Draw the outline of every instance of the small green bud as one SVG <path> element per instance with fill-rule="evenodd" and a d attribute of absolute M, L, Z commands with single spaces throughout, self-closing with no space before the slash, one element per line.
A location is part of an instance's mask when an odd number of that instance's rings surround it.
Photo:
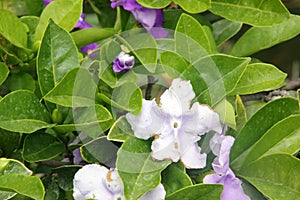
<path fill-rule="evenodd" d="M 62 115 L 60 111 L 59 111 L 57 108 L 53 110 L 52 114 L 52 118 L 53 122 L 57 124 L 61 124 L 62 122 Z"/>

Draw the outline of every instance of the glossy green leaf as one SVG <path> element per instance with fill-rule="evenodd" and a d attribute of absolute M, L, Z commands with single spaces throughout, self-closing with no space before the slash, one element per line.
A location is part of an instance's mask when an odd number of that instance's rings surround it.
<path fill-rule="evenodd" d="M 190 13 L 198 13 L 202 12 L 206 10 L 210 7 L 210 0 L 174 0 L 174 2 L 181 6 L 184 10 Z M 163 8 L 168 6 L 172 1 L 170 0 L 159 0 L 161 1 L 153 0 L 137 0 L 137 2 L 146 7 L 151 8 Z"/>
<path fill-rule="evenodd" d="M 239 174 L 241 176 L 252 184 L 266 196 L 271 199 L 278 200 L 286 200 L 295 199 L 299 198 L 300 194 L 300 181 L 299 183 L 300 175 L 300 160 L 290 155 L 284 154 L 272 154 L 262 158 L 252 163 L 240 171 Z"/>
<path fill-rule="evenodd" d="M 45 177 L 42 179 L 43 183 L 43 184 L 45 188 L 45 196 L 44 200 L 59 200 L 60 192 L 60 190 L 55 179 L 54 180 L 50 177 Z"/>
<path fill-rule="evenodd" d="M 86 28 L 88 29 L 84 29 L 76 31 L 71 33 L 71 35 L 77 46 L 80 47 L 105 39 L 114 35 L 115 34 L 115 30 L 111 28 Z"/>
<path fill-rule="evenodd" d="M 97 137 L 101 134 L 108 128 L 111 126 L 112 122 L 110 122 L 112 118 L 111 113 L 104 106 L 96 104 L 95 106 L 91 106 L 87 107 L 79 108 L 74 109 L 71 114 L 72 116 L 72 121 L 70 122 L 65 122 L 64 124 L 55 126 L 54 128 L 59 132 L 80 131 L 86 130 L 85 133 L 86 134 L 93 138 Z M 93 130 L 91 133 L 88 131 L 92 126 Z M 109 127 L 103 127 L 103 125 L 107 126 Z"/>
<path fill-rule="evenodd" d="M 157 54 L 157 45 L 154 39 L 150 34 L 142 33 L 138 33 L 125 32 L 125 33 L 120 35 L 116 35 L 116 36 L 120 43 L 126 46 L 135 56 L 146 69 L 150 72 L 154 73 L 156 69 L 158 55 Z"/>
<path fill-rule="evenodd" d="M 78 21 L 79 18 L 82 12 L 82 6 L 83 0 L 55 0 L 55 1 L 48 5 L 43 11 L 40 17 L 40 21 L 37 27 L 35 37 L 35 41 L 39 41 L 42 37 L 47 26 L 50 18 L 57 24 L 65 30 L 68 31 L 72 30 Z M 63 39 L 60 40 L 64 41 Z"/>
<path fill-rule="evenodd" d="M 174 192 L 185 187 L 191 186 L 192 184 L 192 182 L 190 178 L 184 171 L 173 165 L 169 165 L 162 173 L 162 184 L 163 184 L 166 191 L 166 195 L 172 194 Z"/>
<path fill-rule="evenodd" d="M 80 66 L 78 58 L 78 53 L 77 48 L 71 37 L 69 33 L 68 33 L 57 25 L 52 21 L 50 21 L 44 34 L 37 58 L 37 69 L 38 79 L 41 91 L 43 96 L 49 92 L 53 88 L 54 88 L 63 77 L 70 69 Z"/>
<path fill-rule="evenodd" d="M 6 79 L 9 73 L 9 70 L 7 66 L 2 62 L 0 62 L 0 87 L 2 84 Z"/>
<path fill-rule="evenodd" d="M 28 43 L 27 45 L 29 49 L 33 49 L 34 45 L 34 37 L 37 25 L 38 25 L 39 21 L 39 17 L 33 16 L 22 16 L 20 19 L 22 23 L 26 24 L 29 30 L 27 34 L 28 34 Z M 31 0 L 27 0 L 25 1 L 29 1 Z M 34 0 L 36 1 L 38 0 Z"/>
<path fill-rule="evenodd" d="M 238 22 L 234 22 L 226 19 L 222 19 L 212 24 L 213 35 L 215 39 L 216 45 L 219 46 L 236 34 L 241 28 L 242 27 L 242 23 Z"/>
<path fill-rule="evenodd" d="M 194 90 L 197 96 L 198 101 L 202 103 L 206 103 L 214 106 L 236 87 L 236 85 L 243 73 L 249 60 L 248 58 L 238 58 L 225 55 L 221 54 L 216 54 L 209 56 L 200 58 L 198 61 L 193 63 L 192 65 L 179 55 L 177 53 L 169 51 L 161 53 L 161 60 L 162 64 L 169 76 L 176 79 L 179 75 L 185 79 L 190 80 Z"/>
<path fill-rule="evenodd" d="M 238 94 L 236 97 L 235 103 L 236 107 L 235 105 L 236 115 L 236 125 L 237 131 L 240 131 L 241 129 L 247 121 L 247 114 L 246 109 L 240 96 Z"/>
<path fill-rule="evenodd" d="M 229 94 L 231 95 L 240 94 L 251 94 L 263 91 L 266 91 L 278 88 L 278 87 L 282 86 L 283 83 L 287 75 L 288 74 L 284 73 L 274 66 L 270 64 L 260 63 L 255 63 L 247 66 L 246 70 L 233 91 Z"/>
<path fill-rule="evenodd" d="M 255 143 L 275 124 L 285 118 L 297 112 L 299 108 L 298 109 L 298 104 L 297 100 L 290 98 L 282 98 L 273 101 L 265 105 L 252 116 L 238 134 L 235 141 L 234 145 L 232 147 L 230 157 L 231 163 L 231 167 L 238 171 L 243 164 L 245 158 L 254 146 Z"/>
<path fill-rule="evenodd" d="M 266 197 L 252 185 L 246 181 L 244 179 L 242 182 L 242 187 L 244 192 L 250 199 L 257 200 L 266 200 Z"/>
<path fill-rule="evenodd" d="M 133 132 L 130 125 L 126 119 L 125 115 L 117 119 L 113 125 L 112 126 L 107 136 L 108 139 L 110 140 L 123 142 L 127 139 L 133 136 Z"/>
<path fill-rule="evenodd" d="M 197 20 L 190 16 L 186 14 L 182 14 L 177 24 L 175 32 L 175 44 L 176 52 L 190 62 L 194 62 L 196 61 L 203 56 L 207 55 L 207 53 L 205 52 L 212 53 L 215 48 L 215 44 L 212 44 L 212 43 L 204 28 Z"/>
<path fill-rule="evenodd" d="M 157 1 L 153 0 L 137 0 L 138 3 L 145 7 L 152 8 L 163 8 L 169 5 L 172 2 L 169 0 L 161 0 Z"/>
<path fill-rule="evenodd" d="M 43 185 L 41 181 L 38 177 L 34 176 L 30 176 L 21 174 L 6 174 L 4 175 L 0 175 L 0 190 L 6 190 L 13 191 L 20 194 L 27 196 L 36 200 L 43 200 L 44 196 L 44 189 Z"/>
<path fill-rule="evenodd" d="M 130 82 L 127 82 L 122 85 L 121 86 L 114 89 L 112 95 L 111 99 L 107 98 L 102 100 L 109 102 L 113 106 L 117 108 L 131 112 L 134 114 L 138 114 L 141 110 L 142 106 L 142 93 L 140 88 L 134 83 Z"/>
<path fill-rule="evenodd" d="M 97 91 L 97 86 L 92 76 L 88 70 L 84 68 L 74 68 L 66 74 L 58 84 L 48 93 L 44 97 L 44 99 L 50 102 L 64 106 L 69 107 L 74 107 L 91 106 L 95 104 L 95 95 Z"/>
<path fill-rule="evenodd" d="M 300 114 L 296 115 L 292 115 L 283 119 L 268 130 L 253 147 L 249 152 L 244 162 L 243 167 L 248 164 L 265 156 L 275 153 L 283 153 L 292 154 L 296 153 L 299 149 L 300 139 Z"/>
<path fill-rule="evenodd" d="M 265 0 L 245 0 L 241 1 L 231 0 L 211 0 L 211 7 L 209 10 L 213 13 L 221 16 L 229 20 L 234 21 L 245 23 L 255 26 L 268 26 L 276 24 L 288 19 L 289 17 L 289 13 L 280 0 L 271 0 L 273 1 Z"/>
<path fill-rule="evenodd" d="M 199 13 L 207 10 L 210 6 L 210 4 L 211 0 L 175 0 L 175 2 L 179 5 L 185 10 L 190 13 Z"/>
<path fill-rule="evenodd" d="M 0 9 L 0 20 L 1 18 L 0 25 L 0 35 L 4 37 L 7 40 L 14 45 L 18 47 L 25 48 L 27 47 L 27 29 L 25 25 L 20 21 L 16 15 L 7 10 Z"/>
<path fill-rule="evenodd" d="M 39 100 L 33 93 L 28 91 L 18 90 L 19 91 L 12 92 L 5 96 L 0 102 L 0 127 L 7 130 L 15 132 L 31 133 L 43 128 L 52 127 L 51 122 L 50 115 L 44 106 Z"/>
<path fill-rule="evenodd" d="M 223 124 L 225 124 L 234 129 L 236 129 L 235 111 L 231 103 L 225 99 L 224 99 L 215 106 L 214 109 L 219 115 L 220 119 Z"/>
<path fill-rule="evenodd" d="M 250 55 L 264 49 L 266 49 L 275 45 L 283 42 L 292 38 L 296 36 L 300 33 L 300 16 L 296 15 L 292 15 L 290 18 L 282 22 L 282 23 L 267 27 L 253 27 L 251 28 L 239 38 L 232 48 L 231 53 L 232 55 L 241 56 L 245 56 Z"/>
<path fill-rule="evenodd" d="M 139 198 L 144 195 L 148 191 L 157 187 L 161 180 L 160 174 L 162 170 L 168 166 L 172 161 L 154 161 L 151 157 L 151 142 L 142 140 L 133 137 L 126 140 L 118 151 L 117 162 L 116 164 L 120 178 L 124 184 L 124 194 L 127 200 L 135 200 Z"/>
<path fill-rule="evenodd" d="M 19 147 L 21 136 L 21 134 L 19 133 L 12 132 L 1 129 L 0 130 L 0 157 L 7 157 L 15 150 Z"/>
<path fill-rule="evenodd" d="M 35 91 L 35 81 L 31 75 L 27 73 L 19 73 L 15 74 L 11 74 L 7 79 L 6 82 L 7 86 L 10 91 L 20 90 L 24 90 Z"/>
<path fill-rule="evenodd" d="M 23 157 L 26 161 L 31 162 L 37 162 L 45 160 L 49 160 L 56 157 L 57 156 L 62 153 L 65 149 L 65 145 L 55 137 L 49 134 L 45 133 L 35 133 L 28 135 L 25 139 L 23 149 Z"/>
<path fill-rule="evenodd" d="M 184 199 L 201 200 L 220 200 L 221 195 L 223 188 L 223 186 L 222 185 L 206 184 L 196 184 L 198 185 L 189 186 L 177 191 L 166 197 L 166 200 L 180 200 Z"/>
<path fill-rule="evenodd" d="M 119 148 L 104 136 L 91 141 L 85 144 L 80 147 L 81 153 L 85 161 L 92 163 L 104 163 L 104 164 L 108 163 L 113 162 L 116 157 L 117 152 Z"/>
<path fill-rule="evenodd" d="M 60 188 L 66 191 L 71 191 L 73 187 L 73 180 L 75 173 L 82 167 L 78 166 L 70 165 L 69 166 L 65 166 L 59 167 L 53 169 L 53 172 L 56 173 L 57 177 L 57 182 Z"/>

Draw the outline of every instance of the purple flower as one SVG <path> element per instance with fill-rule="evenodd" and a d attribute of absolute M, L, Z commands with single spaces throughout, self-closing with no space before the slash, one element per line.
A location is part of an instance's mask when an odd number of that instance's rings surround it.
<path fill-rule="evenodd" d="M 123 192 L 123 185 L 121 180 L 116 170 L 114 169 L 108 170 L 106 167 L 95 164 L 84 165 L 86 166 L 77 171 L 74 177 L 73 184 L 73 196 L 75 200 L 95 199 L 96 200 L 107 200 L 116 199 L 125 200 Z M 150 191 L 143 196 L 141 200 L 155 199 L 156 200 L 163 200 L 166 194 L 166 193 L 162 184 L 159 184 L 156 188 Z"/>
<path fill-rule="evenodd" d="M 54 0 L 44 0 L 44 7 L 45 7 Z"/>
<path fill-rule="evenodd" d="M 113 70 L 116 72 L 122 72 L 126 71 L 130 69 L 134 66 L 135 62 L 135 58 L 134 57 L 129 55 L 122 51 L 123 52 L 120 52 L 118 56 L 113 60 Z"/>
<path fill-rule="evenodd" d="M 120 1 L 115 0 L 111 0 L 111 7 L 114 8 L 118 6 L 123 6 L 124 9 L 130 11 L 138 22 L 146 29 L 148 33 L 152 35 L 155 38 L 166 38 L 168 35 L 168 31 L 164 30 L 162 26 L 164 22 L 164 18 L 162 9 L 150 9 L 142 7 L 141 5 L 136 2 L 136 0 L 118 0 Z"/>
<path fill-rule="evenodd" d="M 83 19 L 85 19 L 85 15 L 86 14 L 82 13 L 77 23 L 74 27 L 75 28 L 84 29 L 89 28 L 93 27 Z"/>
<path fill-rule="evenodd" d="M 208 106 L 195 103 L 191 106 L 191 102 L 195 95 L 190 82 L 179 79 L 174 79 L 169 89 L 164 92 L 161 97 L 159 107 L 154 100 L 143 100 L 142 112 L 137 116 L 130 113 L 126 114 L 126 118 L 130 124 L 135 136 L 138 138 L 147 140 L 152 136 L 154 136 L 154 140 L 151 147 L 152 151 L 152 157 L 157 160 L 171 159 L 172 161 L 176 162 L 180 159 L 187 168 L 202 168 L 206 166 L 206 154 L 200 153 L 201 149 L 197 143 L 200 139 L 200 136 L 211 130 L 221 134 L 221 130 L 222 130 L 218 114 L 211 110 Z"/>
<path fill-rule="evenodd" d="M 229 162 L 230 150 L 234 142 L 234 138 L 231 136 L 225 136 L 225 131 L 223 131 L 223 134 L 216 134 L 210 141 L 210 145 L 213 152 L 217 156 L 214 160 L 212 164 L 213 168 L 216 173 L 214 174 L 206 175 L 203 180 L 203 183 L 218 184 L 223 184 L 224 188 L 222 192 L 222 200 L 250 200 L 250 198 L 245 194 L 241 185 L 242 183 L 235 175 L 229 167 Z"/>

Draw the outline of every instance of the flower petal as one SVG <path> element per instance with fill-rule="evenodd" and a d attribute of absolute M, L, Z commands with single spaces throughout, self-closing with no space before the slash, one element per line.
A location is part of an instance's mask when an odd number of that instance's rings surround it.
<path fill-rule="evenodd" d="M 130 113 L 126 113 L 126 118 L 129 123 L 130 124 L 135 136 L 138 138 L 147 140 L 148 139 L 152 136 L 159 133 L 159 132 L 164 126 L 165 120 L 164 116 L 165 116 L 159 109 L 154 100 L 148 101 L 150 100 L 144 100 L 143 98 L 142 110 L 140 114 L 138 115 L 134 115 Z"/>
<path fill-rule="evenodd" d="M 112 194 L 107 190 L 105 182 L 106 177 L 108 170 L 108 169 L 102 166 L 95 164 L 91 164 L 89 165 L 85 165 L 84 167 L 77 171 L 74 177 L 73 184 L 74 188 L 73 189 L 73 196 L 75 200 L 84 200 L 89 198 L 102 199 L 110 199 L 112 198 Z"/>
<path fill-rule="evenodd" d="M 204 153 L 202 154 L 200 153 L 201 149 L 198 145 L 196 141 L 195 143 L 191 145 L 187 148 L 185 150 L 181 156 L 181 160 L 183 164 L 184 164 L 186 168 L 190 168 L 197 169 L 204 168 L 206 165 L 206 159 L 207 155 Z"/>
<path fill-rule="evenodd" d="M 169 89 L 164 92 L 160 99 L 161 107 L 164 112 L 176 117 L 181 116 L 181 115 L 189 110 L 191 103 L 192 99 L 196 96 L 190 83 L 190 81 L 186 81 L 181 79 L 174 79 Z"/>
<path fill-rule="evenodd" d="M 199 135 L 202 135 L 209 131 L 214 131 L 218 133 L 222 133 L 222 128 L 218 114 L 214 111 L 210 109 L 208 105 L 202 105 L 198 103 L 194 103 L 190 111 L 186 112 L 184 116 L 183 117 L 184 122 L 185 120 L 184 127 L 186 132 L 195 133 Z"/>
<path fill-rule="evenodd" d="M 166 192 L 162 184 L 160 183 L 155 189 L 151 190 L 147 193 L 141 198 L 139 199 L 142 200 L 164 200 L 165 198 Z"/>
<path fill-rule="evenodd" d="M 160 138 L 156 138 L 152 143 L 151 150 L 152 148 L 152 156 L 154 159 L 161 160 L 170 159 L 174 162 L 176 162 L 179 160 L 180 156 L 178 145 L 178 143 L 175 139 L 173 134 L 169 133 L 170 134 L 166 134 L 158 136 Z"/>
<path fill-rule="evenodd" d="M 151 28 L 155 25 L 156 19 L 157 14 L 155 9 L 142 8 L 140 9 L 135 9 L 131 11 L 137 21 L 143 25 L 143 27 L 147 28 Z"/>

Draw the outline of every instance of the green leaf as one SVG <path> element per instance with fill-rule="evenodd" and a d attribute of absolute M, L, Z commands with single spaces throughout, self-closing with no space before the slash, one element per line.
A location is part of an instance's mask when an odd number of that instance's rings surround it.
<path fill-rule="evenodd" d="M 233 57 L 226 55 L 220 54 L 216 54 L 200 58 L 198 61 L 191 64 L 189 63 L 180 56 L 174 52 L 168 51 L 161 53 L 161 61 L 169 76 L 176 79 L 179 75 L 185 79 L 190 80 L 199 102 L 208 104 L 214 106 L 225 97 L 225 95 L 231 92 L 235 88 L 237 83 L 245 70 L 246 66 L 250 59 L 246 58 L 239 58 Z"/>
<path fill-rule="evenodd" d="M 111 99 L 102 95 L 101 93 L 101 95 L 103 98 L 103 100 L 115 107 L 124 110 L 128 111 L 134 114 L 138 114 L 141 111 L 142 107 L 142 93 L 140 88 L 134 83 L 131 82 L 127 82 L 122 85 L 121 86 L 114 89 L 112 95 Z"/>
<path fill-rule="evenodd" d="M 122 180 L 124 184 L 124 194 L 127 200 L 135 200 L 139 198 L 144 195 L 148 191 L 157 187 L 161 180 L 160 174 L 162 170 L 168 166 L 172 161 L 154 161 L 151 157 L 151 141 L 144 141 L 133 137 L 126 140 L 121 147 L 118 152 L 116 165 L 118 170 L 119 175 Z"/>
<path fill-rule="evenodd" d="M 283 120 L 279 122 L 269 129 L 251 149 L 246 157 L 242 168 L 247 165 L 254 161 L 259 159 L 262 157 L 275 153 L 283 153 L 292 154 L 296 153 L 299 149 L 300 139 L 300 114 L 296 115 L 292 115 L 283 119 Z"/>
<path fill-rule="evenodd" d="M 95 95 L 97 91 L 97 86 L 90 73 L 87 69 L 83 68 L 74 68 L 66 74 L 58 84 L 48 93 L 44 97 L 44 99 L 50 102 L 64 106 L 69 107 L 76 107 L 91 106 L 95 104 Z"/>
<path fill-rule="evenodd" d="M 280 0 L 274 0 L 270 1 L 266 0 L 255 0 L 257 1 L 249 0 L 238 1 L 234 0 L 211 0 L 211 7 L 209 10 L 213 13 L 221 16 L 229 20 L 234 21 L 240 22 L 248 24 L 255 26 L 270 26 L 275 24 L 280 23 L 289 18 L 289 13 Z"/>
<path fill-rule="evenodd" d="M 44 189 L 43 185 L 41 181 L 38 177 L 34 176 L 30 176 L 21 174 L 6 174 L 0 176 L 0 190 L 6 190 L 11 191 L 27 196 L 36 200 L 43 200 L 44 196 Z"/>
<path fill-rule="evenodd" d="M 175 0 L 175 2 L 181 6 L 184 10 L 190 13 L 199 13 L 207 10 L 210 6 L 211 0 Z"/>
<path fill-rule="evenodd" d="M 223 186 L 222 185 L 212 184 L 196 184 L 198 185 L 189 186 L 177 191 L 166 197 L 166 200 L 180 200 L 184 199 L 199 200 L 220 200 L 221 195 L 223 188 Z"/>
<path fill-rule="evenodd" d="M 21 90 L 28 90 L 34 92 L 35 90 L 35 81 L 31 75 L 27 73 L 18 73 L 16 74 L 12 74 L 7 78 L 6 82 L 7 86 L 10 91 Z"/>
<path fill-rule="evenodd" d="M 49 160 L 56 157 L 57 156 L 62 153 L 65 149 L 65 145 L 55 137 L 49 134 L 45 133 L 35 133 L 28 135 L 25 139 L 23 149 L 23 157 L 26 161 L 31 162 L 37 162 L 45 160 Z"/>
<path fill-rule="evenodd" d="M 219 46 L 236 34 L 241 28 L 242 27 L 242 23 L 238 22 L 234 22 L 226 19 L 222 19 L 212 24 L 213 34 L 217 46 Z"/>
<path fill-rule="evenodd" d="M 190 13 L 198 13 L 202 12 L 206 10 L 210 7 L 210 0 L 174 0 L 174 2 L 181 6 L 184 10 Z M 161 1 L 153 0 L 137 0 L 137 2 L 141 4 L 143 6 L 149 8 L 163 8 L 168 6 L 172 1 L 168 0 L 159 0 Z"/>
<path fill-rule="evenodd" d="M 111 162 L 116 158 L 117 152 L 119 148 L 104 136 L 91 141 L 81 146 L 80 148 L 82 156 L 87 162 L 94 163 L 101 163 L 105 164 Z"/>
<path fill-rule="evenodd" d="M 1 62 L 0 63 L 0 87 L 4 81 L 5 81 L 8 76 L 9 72 L 9 70 L 5 63 Z"/>
<path fill-rule="evenodd" d="M 256 63 L 248 65 L 244 73 L 235 88 L 230 94 L 230 95 L 241 94 L 251 94 L 263 91 L 266 91 L 278 88 L 278 87 L 282 86 L 283 83 L 287 75 L 288 74 L 284 73 L 271 64 L 259 63 Z"/>
<path fill-rule="evenodd" d="M 0 130 L 0 157 L 9 157 L 10 154 L 19 147 L 20 142 L 21 138 L 21 134 L 19 133 L 12 132 L 1 129 Z"/>
<path fill-rule="evenodd" d="M 300 175 L 300 160 L 290 155 L 284 154 L 272 154 L 262 158 L 252 163 L 246 167 L 241 170 L 238 174 L 244 178 L 256 187 L 260 191 L 266 196 L 274 200 L 286 200 L 295 199 L 299 198 L 300 194 L 300 185 L 299 181 Z"/>
<path fill-rule="evenodd" d="M 110 112 L 104 106 L 96 104 L 97 105 L 86 107 L 73 109 L 71 114 L 72 120 L 70 121 L 64 122 L 64 124 L 55 126 L 54 129 L 57 131 L 62 133 L 74 131 L 83 131 L 89 136 L 93 138 L 99 137 L 100 133 L 101 134 L 109 128 L 110 128 L 113 122 L 111 121 L 112 117 Z"/>
<path fill-rule="evenodd" d="M 231 53 L 232 55 L 241 56 L 245 56 L 250 55 L 264 49 L 266 49 L 275 45 L 283 42 L 292 38 L 296 36 L 300 33 L 300 16 L 296 15 L 291 15 L 291 17 L 279 24 L 267 27 L 253 27 L 251 28 L 239 38 L 232 48 Z"/>
<path fill-rule="evenodd" d="M 114 29 L 110 28 L 86 28 L 88 29 L 84 29 L 73 32 L 71 34 L 72 37 L 78 47 L 82 47 L 89 44 L 105 39 L 114 35 L 116 31 Z"/>
<path fill-rule="evenodd" d="M 58 167 L 53 169 L 53 172 L 57 174 L 57 182 L 60 188 L 64 190 L 65 191 L 71 191 L 73 187 L 73 180 L 75 173 L 82 167 L 78 166 L 70 165 L 71 166 L 66 166 Z"/>
<path fill-rule="evenodd" d="M 40 17 L 40 21 L 37 27 L 35 37 L 35 42 L 39 41 L 42 37 L 48 24 L 50 18 L 57 24 L 65 30 L 68 31 L 72 30 L 78 21 L 82 12 L 82 6 L 83 0 L 55 0 L 44 9 Z M 63 41 L 65 40 L 61 38 L 59 41 Z"/>
<path fill-rule="evenodd" d="M 126 119 L 125 115 L 123 115 L 115 121 L 115 122 L 112 126 L 107 136 L 108 139 L 111 140 L 116 141 L 123 142 L 134 135 L 130 125 Z"/>
<path fill-rule="evenodd" d="M 39 100 L 33 93 L 28 91 L 18 90 L 19 91 L 12 92 L 5 96 L 0 102 L 0 127 L 9 131 L 27 133 L 31 133 L 43 128 L 51 127 L 51 120 L 50 115 L 44 106 Z"/>
<path fill-rule="evenodd" d="M 215 49 L 214 44 L 212 44 L 203 26 L 196 20 L 192 17 L 188 15 L 183 13 L 180 18 L 177 24 L 175 32 L 175 44 L 176 52 L 182 56 L 188 61 L 190 62 L 194 62 L 196 61 L 203 56 L 207 55 L 207 52 L 210 53 Z"/>
<path fill-rule="evenodd" d="M 77 48 L 71 37 L 69 33 L 68 33 L 50 20 L 49 24 L 44 34 L 37 58 L 37 69 L 38 79 L 41 91 L 43 96 L 49 92 L 63 77 L 70 69 L 80 66 L 78 58 L 78 53 Z M 60 0 L 56 2 L 61 2 Z"/>
<path fill-rule="evenodd" d="M 190 178 L 184 171 L 173 165 L 169 165 L 162 173 L 162 184 L 163 184 L 166 191 L 166 195 L 172 194 L 174 192 L 185 187 L 193 185 L 192 184 L 192 182 Z"/>
<path fill-rule="evenodd" d="M 214 108 L 214 109 L 219 115 L 220 119 L 223 124 L 225 124 L 234 129 L 236 129 L 236 126 L 235 113 L 234 109 L 231 103 L 225 99 L 222 100 L 222 101 L 217 104 Z"/>
<path fill-rule="evenodd" d="M 0 158 L 0 198 L 3 199 L 8 199 L 16 195 L 15 191 L 16 192 L 34 198 L 34 196 L 38 194 L 43 193 L 43 187 L 39 182 L 40 182 L 38 178 L 36 177 L 28 178 L 32 173 L 33 172 L 26 168 L 24 164 L 17 160 L 2 158 Z M 29 184 L 32 182 L 38 182 L 37 186 L 33 184 L 34 185 Z M 27 182 L 22 180 L 29 180 L 28 184 Z M 29 186 L 26 190 L 25 186 Z M 14 177 L 16 182 L 13 182 Z M 19 176 L 13 176 L 15 175 L 21 175 Z M 22 182 L 17 182 L 20 180 Z M 36 191 L 34 190 L 37 189 Z"/>
<path fill-rule="evenodd" d="M 45 177 L 42 179 L 43 183 L 43 184 L 45 188 L 45 196 L 44 200 L 59 200 L 60 192 L 60 190 L 55 179 L 53 181 L 52 177 Z"/>
<path fill-rule="evenodd" d="M 243 165 L 245 157 L 247 156 L 249 152 L 257 141 L 275 124 L 285 118 L 299 111 L 298 104 L 297 100 L 290 98 L 280 98 L 269 103 L 264 106 L 259 110 L 249 119 L 245 125 L 238 134 L 236 138 L 235 142 L 231 149 L 230 159 L 231 161 L 231 167 L 237 171 Z"/>
<path fill-rule="evenodd" d="M 235 102 L 236 106 L 235 111 L 236 109 L 236 125 L 237 131 L 240 131 L 241 129 L 247 121 L 247 114 L 246 109 L 240 96 L 238 95 L 237 94 Z"/>
<path fill-rule="evenodd" d="M 28 38 L 28 45 L 27 45 L 29 49 L 33 49 L 34 45 L 34 37 L 37 25 L 38 25 L 39 21 L 39 17 L 33 16 L 22 16 L 20 19 L 22 23 L 26 24 L 29 29 L 28 34 L 27 32 Z M 30 0 L 26 0 L 26 2 L 28 1 L 33 2 Z M 34 0 L 37 1 L 39 0 Z"/>
<path fill-rule="evenodd" d="M 7 10 L 0 9 L 0 20 L 1 18 L 0 25 L 0 35 L 10 42 L 12 44 L 18 47 L 22 48 L 26 48 L 27 46 L 27 29 L 25 25 L 20 21 L 16 15 Z"/>
<path fill-rule="evenodd" d="M 126 32 L 120 35 L 116 35 L 117 39 L 130 50 L 141 63 L 149 72 L 154 73 L 156 69 L 158 55 L 157 54 L 157 46 L 156 42 L 153 37 L 149 34 L 143 33 L 136 33 Z"/>

